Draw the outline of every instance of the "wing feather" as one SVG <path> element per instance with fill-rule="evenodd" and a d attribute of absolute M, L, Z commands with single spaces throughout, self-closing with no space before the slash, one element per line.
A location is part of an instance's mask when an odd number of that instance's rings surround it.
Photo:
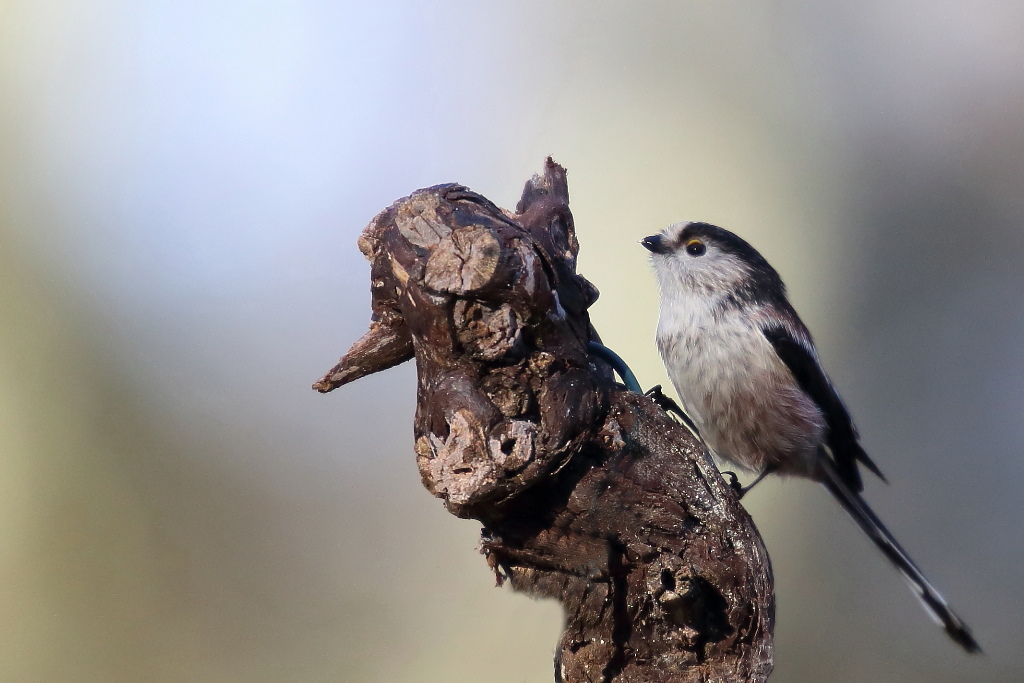
<path fill-rule="evenodd" d="M 799 325 L 797 334 L 781 323 L 771 323 L 762 327 L 763 333 L 783 362 L 791 372 L 801 388 L 820 408 L 827 424 L 828 430 L 825 440 L 834 460 L 836 470 L 846 486 L 857 493 L 863 490 L 863 483 L 857 465 L 858 461 L 883 481 L 887 481 L 880 470 L 859 444 L 859 437 L 848 410 L 819 363 L 808 333 Z"/>

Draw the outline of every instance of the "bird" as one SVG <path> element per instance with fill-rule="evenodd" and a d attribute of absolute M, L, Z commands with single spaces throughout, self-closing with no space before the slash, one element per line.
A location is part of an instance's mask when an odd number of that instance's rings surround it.
<path fill-rule="evenodd" d="M 640 241 L 649 254 L 660 289 L 660 311 L 656 339 L 660 354 L 685 412 L 710 451 L 721 460 L 758 476 L 754 484 L 770 473 L 801 477 L 821 483 L 905 578 L 928 611 L 953 641 L 971 654 L 982 651 L 966 623 L 958 617 L 864 500 L 861 468 L 885 481 L 881 470 L 861 446 L 858 432 L 846 406 L 822 366 L 810 333 L 790 303 L 781 276 L 754 247 L 736 234 L 705 222 L 680 222 Z"/>

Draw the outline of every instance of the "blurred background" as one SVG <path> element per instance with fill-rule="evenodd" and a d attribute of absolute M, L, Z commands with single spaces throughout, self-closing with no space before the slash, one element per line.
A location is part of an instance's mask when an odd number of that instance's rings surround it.
<path fill-rule="evenodd" d="M 411 363 L 321 397 L 308 388 L 365 330 L 369 317 L 368 269 L 354 243 L 377 211 L 419 187 L 458 180 L 509 208 L 548 153 L 568 167 L 584 274 L 603 292 L 592 317 L 607 343 L 628 359 L 644 384 L 667 383 L 653 342 L 658 294 L 638 239 L 682 218 L 711 221 L 745 235 L 779 269 L 891 487 L 869 482 L 868 498 L 978 636 L 987 654 L 967 658 L 932 625 L 898 577 L 819 487 L 799 481 L 766 482 L 745 500 L 767 541 L 778 582 L 776 681 L 1020 681 L 1024 667 L 1024 414 L 1024 4 L 1011 0 L 691 2 L 436 2 L 0 0 L 0 681 L 549 682 L 561 618 L 557 606 L 497 589 L 476 547 L 478 524 L 453 518 L 420 485 L 412 453 L 414 370 Z"/>

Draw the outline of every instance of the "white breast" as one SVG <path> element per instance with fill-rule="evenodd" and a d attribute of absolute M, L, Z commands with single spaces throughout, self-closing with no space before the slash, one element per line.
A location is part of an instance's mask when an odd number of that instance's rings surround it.
<path fill-rule="evenodd" d="M 662 357 L 685 411 L 693 420 L 709 448 L 719 457 L 745 469 L 759 471 L 769 464 L 778 465 L 782 473 L 807 474 L 811 471 L 825 428 L 821 412 L 799 387 L 753 319 L 760 311 L 756 309 L 715 308 L 716 301 L 708 296 L 687 293 L 662 302 L 657 338 Z"/>

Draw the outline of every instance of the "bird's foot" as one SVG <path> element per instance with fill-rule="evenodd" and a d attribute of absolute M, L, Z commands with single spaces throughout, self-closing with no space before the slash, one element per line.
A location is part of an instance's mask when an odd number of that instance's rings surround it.
<path fill-rule="evenodd" d="M 727 476 L 728 480 L 728 485 L 736 491 L 740 500 L 759 483 L 766 477 L 778 470 L 778 465 L 773 464 L 766 467 L 748 486 L 740 487 L 737 476 L 734 472 L 728 471 L 722 472 L 723 476 Z"/>
<path fill-rule="evenodd" d="M 661 385 L 656 385 L 643 394 L 652 399 L 666 412 L 682 414 L 682 410 L 674 400 L 664 394 Z"/>
<path fill-rule="evenodd" d="M 643 394 L 650 398 L 667 413 L 676 415 L 685 426 L 700 440 L 699 432 L 693 422 L 675 401 L 663 393 L 661 385 L 656 385 Z"/>
<path fill-rule="evenodd" d="M 740 484 L 736 473 L 729 471 L 722 471 L 721 474 L 727 479 L 727 485 L 735 491 L 739 499 L 741 499 L 745 492 L 744 488 Z"/>

